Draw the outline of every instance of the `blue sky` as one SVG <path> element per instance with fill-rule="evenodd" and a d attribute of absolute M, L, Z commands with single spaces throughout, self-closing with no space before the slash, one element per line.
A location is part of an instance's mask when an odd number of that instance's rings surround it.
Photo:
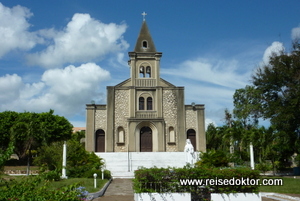
<path fill-rule="evenodd" d="M 193 1 L 169 0 L 160 1 L 124 0 L 105 1 L 85 0 L 60 1 L 56 0 L 49 1 L 41 0 L 37 1 L 29 0 L 23 1 L 8 0 L 0 2 L 0 111 L 11 110 L 20 112 L 27 111 L 42 112 L 54 109 L 55 113 L 67 117 L 74 126 L 78 127 L 85 126 L 85 104 L 94 101 L 102 104 L 106 103 L 106 86 L 113 86 L 128 78 L 130 74 L 127 64 L 128 52 L 133 50 L 142 22 L 142 11 L 147 13 L 146 20 L 158 52 L 163 52 L 161 63 L 161 77 L 176 85 L 185 87 L 185 103 L 205 104 L 206 110 L 206 123 L 214 123 L 222 126 L 224 119 L 224 110 L 233 108 L 232 97 L 236 89 L 242 88 L 250 83 L 251 75 L 255 69 L 264 63 L 268 63 L 268 57 L 272 51 L 277 51 L 283 48 L 288 51 L 291 49 L 291 41 L 296 37 L 300 37 L 300 19 L 299 14 L 300 0 L 283 1 L 279 0 L 250 1 L 232 0 Z"/>

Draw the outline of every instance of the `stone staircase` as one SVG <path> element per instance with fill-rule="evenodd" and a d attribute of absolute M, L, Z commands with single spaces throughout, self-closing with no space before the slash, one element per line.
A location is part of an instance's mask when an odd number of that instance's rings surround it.
<path fill-rule="evenodd" d="M 95 154 L 100 157 L 104 159 L 106 165 L 106 169 L 110 170 L 112 174 L 113 178 L 134 178 L 134 171 L 140 168 L 140 167 L 144 167 L 148 168 L 156 166 L 157 167 L 165 167 L 163 168 L 171 167 L 182 167 L 186 164 L 185 159 L 185 152 L 96 152 Z"/>

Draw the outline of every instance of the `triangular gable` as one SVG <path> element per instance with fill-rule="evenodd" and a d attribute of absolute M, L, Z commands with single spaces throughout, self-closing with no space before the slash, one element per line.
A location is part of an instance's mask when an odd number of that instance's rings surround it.
<path fill-rule="evenodd" d="M 160 85 L 164 87 L 176 87 L 176 86 L 165 80 L 161 78 L 160 79 Z"/>
<path fill-rule="evenodd" d="M 126 80 L 125 80 L 122 82 L 116 85 L 115 86 L 115 87 L 119 87 L 130 86 L 130 84 L 131 78 L 130 78 Z"/>

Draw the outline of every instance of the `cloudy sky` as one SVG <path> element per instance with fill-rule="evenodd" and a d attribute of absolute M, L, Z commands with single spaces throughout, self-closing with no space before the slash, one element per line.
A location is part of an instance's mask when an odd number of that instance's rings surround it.
<path fill-rule="evenodd" d="M 56 114 L 66 116 L 75 127 L 85 126 L 85 105 L 93 100 L 97 103 L 106 104 L 106 86 L 113 86 L 128 78 L 130 74 L 127 64 L 128 56 L 128 51 L 133 51 L 142 22 L 141 12 L 147 12 L 146 20 L 158 52 L 163 52 L 161 63 L 161 77 L 176 85 L 185 87 L 185 103 L 205 104 L 206 110 L 206 123 L 213 122 L 217 125 L 222 125 L 224 120 L 224 110 L 233 108 L 232 97 L 236 89 L 243 88 L 249 83 L 252 72 L 261 64 L 268 62 L 268 58 L 272 51 L 277 51 L 283 48 L 290 51 L 292 39 L 300 36 L 299 0 L 258 0 L 247 1 L 233 0 L 215 0 L 207 1 L 191 0 L 187 1 L 177 0 L 153 1 L 121 0 L 108 1 L 100 0 L 74 0 L 70 1 L 52 0 L 27 1 L 6 0 L 0 2 L 0 111 L 11 110 L 21 112 L 25 111 L 42 112 L 54 109 Z"/>

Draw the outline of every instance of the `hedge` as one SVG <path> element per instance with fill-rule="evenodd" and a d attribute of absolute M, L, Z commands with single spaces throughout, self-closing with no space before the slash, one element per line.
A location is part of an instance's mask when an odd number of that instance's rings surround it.
<path fill-rule="evenodd" d="M 162 193 L 167 192 L 190 192 L 193 194 L 210 194 L 211 192 L 216 193 L 239 193 L 237 192 L 246 193 L 258 193 L 259 188 L 259 184 L 249 185 L 221 185 L 219 181 L 240 181 L 248 179 L 248 184 L 251 178 L 251 181 L 259 181 L 261 177 L 260 176 L 259 171 L 248 168 L 208 168 L 200 167 L 194 168 L 187 166 L 181 168 L 159 168 L 155 167 L 151 168 L 142 168 L 135 171 L 135 179 L 133 180 L 133 184 L 135 193 L 154 192 Z M 184 185 L 179 181 L 187 179 L 199 181 L 202 179 L 210 179 L 213 181 L 209 184 L 205 185 L 201 185 L 194 183 L 194 185 Z"/>

